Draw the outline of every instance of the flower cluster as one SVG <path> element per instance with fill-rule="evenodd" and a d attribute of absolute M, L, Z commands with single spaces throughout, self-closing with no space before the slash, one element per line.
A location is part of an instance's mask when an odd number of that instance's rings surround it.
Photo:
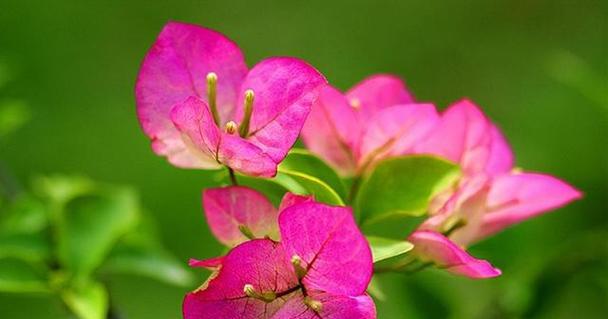
<path fill-rule="evenodd" d="M 226 256 L 207 260 L 191 260 L 191 265 L 213 269 L 215 273 L 208 282 L 195 291 L 187 295 L 184 304 L 184 318 L 317 318 L 373 318 L 375 313 L 374 303 L 365 292 L 372 275 L 372 261 L 371 252 L 366 240 L 357 227 L 350 209 L 345 207 L 334 207 L 315 202 L 310 198 L 287 193 L 283 199 L 278 210 L 261 194 L 251 189 L 235 186 L 204 191 L 203 197 L 204 208 L 210 227 L 219 240 L 233 248 Z"/>
<path fill-rule="evenodd" d="M 177 167 L 205 169 L 227 168 L 232 185 L 203 190 L 203 208 L 212 233 L 230 249 L 224 257 L 191 261 L 190 266 L 210 269 L 213 273 L 204 284 L 186 296 L 183 307 L 184 318 L 376 318 L 374 302 L 366 292 L 373 274 L 386 270 L 407 272 L 416 267 L 433 265 L 455 274 L 475 278 L 495 277 L 502 273 L 488 262 L 469 255 L 465 248 L 514 224 L 564 205 L 582 196 L 580 192 L 564 182 L 549 175 L 525 172 L 514 166 L 514 156 L 500 131 L 472 101 L 461 100 L 440 113 L 433 104 L 418 102 L 399 78 L 389 75 L 372 75 L 344 94 L 329 85 L 318 71 L 300 59 L 283 57 L 265 59 L 249 70 L 238 47 L 223 35 L 195 25 L 172 22 L 165 26 L 143 61 L 136 85 L 137 112 L 143 129 L 152 141 L 152 149 Z M 421 211 L 427 218 L 408 234 L 406 230 L 397 238 L 367 236 L 359 229 L 365 223 L 358 217 L 371 200 L 387 214 L 396 209 L 404 219 Z M 371 186 L 359 187 L 387 168 L 392 180 L 401 183 L 417 180 L 425 182 L 408 188 L 421 190 L 403 197 L 423 203 L 424 209 L 407 210 L 411 205 L 387 202 L 397 198 L 378 191 L 372 197 L 359 194 L 362 188 L 369 194 Z M 309 152 L 289 153 L 300 135 Z M 277 209 L 266 196 L 278 189 L 282 201 Z M 456 174 L 438 174 L 432 167 L 459 167 Z M 409 171 L 399 170 L 406 166 L 391 165 L 395 160 L 408 164 Z M 350 193 L 340 191 L 343 183 L 350 184 Z M 305 158 L 291 159 L 289 154 L 299 154 Z M 263 188 L 264 182 L 273 183 L 271 188 Z M 335 198 L 329 206 L 324 198 Z"/>

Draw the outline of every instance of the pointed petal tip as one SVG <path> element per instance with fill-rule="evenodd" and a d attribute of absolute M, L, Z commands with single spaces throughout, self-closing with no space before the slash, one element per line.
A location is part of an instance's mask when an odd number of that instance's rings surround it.
<path fill-rule="evenodd" d="M 187 265 L 193 268 L 203 268 L 207 269 L 212 270 L 218 269 L 221 265 L 224 257 L 223 256 L 221 257 L 216 257 L 202 260 L 191 258 L 190 258 Z"/>
<path fill-rule="evenodd" d="M 418 230 L 408 237 L 408 240 L 414 244 L 414 252 L 418 254 L 421 259 L 431 261 L 438 266 L 453 274 L 467 277 L 475 279 L 491 278 L 496 277 L 501 275 L 501 271 L 491 265 L 488 261 L 476 258 L 472 256 L 462 248 L 457 245 L 448 238 L 442 234 L 434 231 Z"/>

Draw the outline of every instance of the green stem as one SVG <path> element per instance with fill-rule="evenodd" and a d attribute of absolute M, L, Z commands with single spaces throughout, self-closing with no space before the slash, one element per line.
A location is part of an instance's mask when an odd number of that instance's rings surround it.
<path fill-rule="evenodd" d="M 230 180 L 233 186 L 238 186 L 238 184 L 235 173 L 233 169 L 229 167 L 227 167 L 229 174 Z"/>

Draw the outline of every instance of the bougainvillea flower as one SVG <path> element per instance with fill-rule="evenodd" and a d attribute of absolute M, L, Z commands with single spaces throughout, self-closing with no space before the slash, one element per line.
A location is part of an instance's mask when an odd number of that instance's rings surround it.
<path fill-rule="evenodd" d="M 449 251 L 470 245 L 511 225 L 560 207 L 580 197 L 581 193 L 570 185 L 554 177 L 543 174 L 522 172 L 513 168 L 513 156 L 509 146 L 499 131 L 474 104 L 465 100 L 455 104 L 445 111 L 437 128 L 429 138 L 417 147 L 417 151 L 441 156 L 460 164 L 463 176 L 451 187 L 439 193 L 431 202 L 429 210 L 431 217 L 420 226 L 418 230 L 436 232 L 448 236 L 439 240 L 436 235 L 433 240 L 421 241 L 418 245 L 442 246 L 445 251 Z M 448 255 L 438 253 L 432 256 L 435 263 L 446 266 L 455 260 L 441 260 Z M 434 248 L 419 246 L 417 251 L 428 252 Z"/>
<path fill-rule="evenodd" d="M 580 197 L 580 192 L 561 180 L 548 175 L 523 172 L 514 168 L 512 151 L 503 136 L 494 124 L 471 101 L 463 100 L 449 107 L 442 115 L 441 121 L 429 138 L 417 146 L 417 152 L 428 153 L 444 157 L 461 165 L 462 177 L 455 185 L 440 193 L 432 202 L 430 212 L 433 216 L 423 225 L 428 229 L 434 229 L 443 232 L 449 231 L 455 225 L 464 225 L 455 230 L 450 238 L 467 237 L 467 240 L 458 240 L 459 244 L 466 245 L 495 233 L 510 225 L 564 205 Z M 468 236 L 457 235 L 462 233 L 467 229 Z"/>
<path fill-rule="evenodd" d="M 471 257 L 464 251 L 465 247 L 496 233 L 512 225 L 562 206 L 581 197 L 580 192 L 566 183 L 548 175 L 533 173 L 522 173 L 514 172 L 489 179 L 479 178 L 471 179 L 454 194 L 439 213 L 426 220 L 408 239 L 416 246 L 415 253 L 418 253 L 422 260 L 429 260 L 453 273 L 474 278 L 496 277 L 500 272 L 493 272 L 489 263 Z"/>
<path fill-rule="evenodd" d="M 151 138 L 154 152 L 166 158 L 177 167 L 210 169 L 225 165 L 245 174 L 257 176 L 273 176 L 276 172 L 276 166 L 284 157 L 297 138 L 321 85 L 326 82 L 323 76 L 312 67 L 299 59 L 282 57 L 263 60 L 249 71 L 238 45 L 219 33 L 194 25 L 175 22 L 170 22 L 163 29 L 142 63 L 136 85 L 137 113 L 144 132 Z"/>
<path fill-rule="evenodd" d="M 368 244 L 356 225 L 351 210 L 345 207 L 334 207 L 310 201 L 297 202 L 279 213 L 280 243 L 269 239 L 255 239 L 242 243 L 234 248 L 224 257 L 218 270 L 203 286 L 186 296 L 183 307 L 184 319 L 223 318 L 227 319 L 270 318 L 277 319 L 300 318 L 340 318 L 367 319 L 376 317 L 374 303 L 365 292 L 372 275 L 372 257 Z"/>
<path fill-rule="evenodd" d="M 418 142 L 428 134 L 437 122 L 438 116 L 434 106 L 430 104 L 416 104 L 401 80 L 391 75 L 376 75 L 366 79 L 344 94 L 330 86 L 325 86 L 313 106 L 302 132 L 303 139 L 307 147 L 325 160 L 344 176 L 359 175 L 371 166 L 374 162 L 383 158 L 411 153 Z"/>

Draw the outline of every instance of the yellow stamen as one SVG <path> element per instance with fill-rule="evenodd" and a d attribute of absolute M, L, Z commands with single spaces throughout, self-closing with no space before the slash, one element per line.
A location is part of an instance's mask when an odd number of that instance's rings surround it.
<path fill-rule="evenodd" d="M 242 225 L 238 225 L 238 228 L 241 233 L 246 237 L 249 239 L 255 239 L 255 237 L 250 229 L 246 225 L 240 224 Z"/>
<path fill-rule="evenodd" d="M 248 135 L 253 106 L 254 100 L 254 91 L 250 89 L 245 91 L 244 106 L 244 116 L 240 126 L 240 130 L 239 132 L 241 137 L 245 137 Z"/>
<path fill-rule="evenodd" d="M 247 296 L 256 298 L 254 297 L 258 294 L 257 293 L 254 288 L 251 284 L 245 284 L 243 290 L 244 292 Z"/>
<path fill-rule="evenodd" d="M 230 121 L 226 123 L 225 128 L 225 132 L 232 135 L 232 134 L 236 133 L 238 129 L 238 126 L 234 121 Z"/>
<path fill-rule="evenodd" d="M 206 75 L 207 87 L 207 94 L 208 104 L 213 117 L 214 121 L 216 125 L 220 125 L 220 119 L 219 114 L 217 108 L 217 101 L 216 103 L 217 95 L 217 82 L 218 76 L 213 72 L 211 72 Z"/>
<path fill-rule="evenodd" d="M 308 296 L 307 295 L 304 299 L 304 304 L 317 313 L 318 313 L 321 311 L 322 307 L 322 303 L 319 301 L 313 299 Z"/>
<path fill-rule="evenodd" d="M 249 297 L 264 301 L 265 302 L 270 302 L 274 301 L 277 297 L 275 293 L 272 291 L 260 293 L 256 291 L 252 284 L 245 284 L 243 288 L 244 293 Z"/>
<path fill-rule="evenodd" d="M 302 259 L 298 255 L 294 255 L 291 259 L 291 262 L 297 275 L 298 279 L 300 279 L 304 278 L 307 272 L 307 271 L 302 265 Z"/>

